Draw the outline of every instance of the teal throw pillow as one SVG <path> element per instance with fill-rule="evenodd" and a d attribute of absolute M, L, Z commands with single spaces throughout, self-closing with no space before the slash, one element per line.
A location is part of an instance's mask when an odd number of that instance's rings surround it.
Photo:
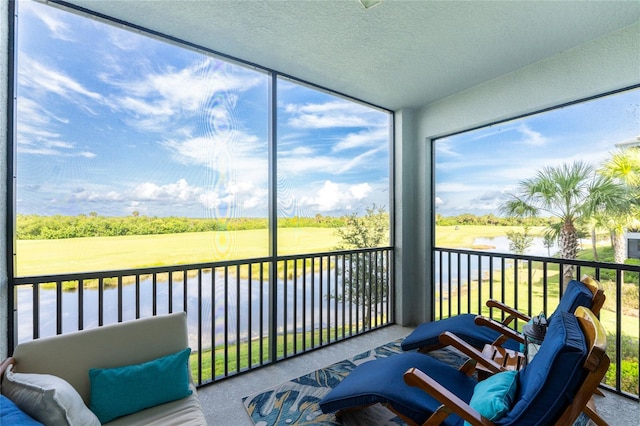
<path fill-rule="evenodd" d="M 474 389 L 469 405 L 477 411 L 483 416 L 492 421 L 496 421 L 505 415 L 510 409 L 514 401 L 517 387 L 517 371 L 505 371 L 496 374 L 482 381 L 478 382 Z M 466 421 L 465 426 L 470 425 Z"/>
<path fill-rule="evenodd" d="M 189 365 L 190 347 L 179 352 L 150 361 L 139 364 L 113 368 L 89 370 L 91 393 L 90 408 L 102 423 L 106 423 L 116 418 L 137 412 L 141 410 L 168 402 L 184 398 L 192 393 L 189 387 L 190 379 Z"/>

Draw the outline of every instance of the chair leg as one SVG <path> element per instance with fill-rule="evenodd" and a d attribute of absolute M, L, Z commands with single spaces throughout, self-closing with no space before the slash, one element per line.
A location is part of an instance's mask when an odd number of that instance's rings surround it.
<path fill-rule="evenodd" d="M 597 414 L 593 398 L 591 398 L 585 406 L 583 412 L 598 426 L 608 426 L 608 423 Z"/>

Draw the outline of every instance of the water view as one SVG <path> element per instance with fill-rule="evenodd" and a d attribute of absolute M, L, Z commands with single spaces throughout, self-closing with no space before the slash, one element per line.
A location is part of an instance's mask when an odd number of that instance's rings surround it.
<path fill-rule="evenodd" d="M 198 346 L 198 329 L 201 333 L 203 348 L 267 336 L 269 332 L 269 282 L 265 279 L 262 283 L 257 279 L 239 278 L 229 275 L 226 284 L 224 274 L 219 272 L 212 276 L 211 270 L 204 270 L 200 276 L 188 276 L 185 295 L 183 282 L 174 280 L 171 285 L 171 311 L 187 310 L 190 334 L 190 343 L 194 349 Z M 335 268 L 321 273 L 308 274 L 295 280 L 277 280 L 277 333 L 308 330 L 338 326 L 342 325 L 342 312 L 355 318 L 356 306 L 348 302 L 346 307 L 340 297 L 342 286 L 342 277 L 335 274 Z M 169 313 L 170 295 L 167 274 L 159 274 L 154 288 L 153 280 L 149 275 L 139 281 L 139 305 L 140 317 L 153 316 L 155 306 L 157 314 Z M 443 260 L 444 267 L 441 272 L 439 259 L 435 259 L 435 275 L 448 282 L 449 271 L 457 271 L 459 259 L 461 270 L 467 271 L 469 262 L 474 275 L 479 270 L 486 274 L 491 266 L 496 271 L 501 271 L 501 264 L 497 262 L 491 264 L 488 256 L 476 256 L 470 257 L 446 256 Z M 42 288 L 39 293 L 39 309 L 40 337 L 56 334 L 56 310 L 57 298 L 55 289 Z M 30 340 L 33 333 L 32 325 L 33 311 L 33 292 L 31 286 L 20 286 L 17 292 L 17 313 L 26 320 L 17 320 L 19 341 Z M 67 333 L 78 329 L 79 293 L 76 289 L 61 292 L 62 332 Z M 83 293 L 83 327 L 91 328 L 99 325 L 99 291 L 95 288 L 84 288 Z M 109 324 L 118 322 L 118 288 L 105 286 L 103 293 L 103 324 Z M 122 320 L 136 319 L 136 285 L 125 283 L 122 287 Z M 479 252 L 498 253 L 509 253 L 509 240 L 505 237 L 475 238 L 473 246 L 489 246 L 494 247 Z M 541 238 L 535 238 L 534 243 L 526 254 L 537 256 L 548 256 Z M 513 263 L 507 262 L 504 266 L 511 267 Z M 476 280 L 478 276 L 472 275 L 471 279 Z M 478 258 L 482 265 L 478 269 Z"/>
<path fill-rule="evenodd" d="M 225 284 L 225 274 L 216 272 L 214 277 L 209 269 L 199 276 L 187 277 L 186 296 L 184 282 L 174 280 L 171 285 L 172 312 L 187 309 L 191 348 L 198 348 L 198 330 L 201 336 L 203 349 L 226 344 L 269 336 L 269 283 L 265 280 L 239 278 L 229 275 Z M 356 304 L 341 301 L 342 287 L 342 276 L 335 276 L 335 268 L 285 281 L 279 278 L 276 289 L 277 299 L 276 329 L 279 334 L 331 328 L 349 323 L 351 318 L 363 318 L 362 306 L 357 314 Z M 139 301 L 140 317 L 152 316 L 155 305 L 157 315 L 169 313 L 169 282 L 158 277 L 167 274 L 159 274 L 154 288 L 153 279 L 149 277 L 140 280 L 139 291 Z M 33 333 L 32 325 L 33 311 L 33 291 L 31 286 L 20 286 L 17 291 L 18 331 L 18 341 L 31 340 Z M 41 337 L 50 336 L 56 334 L 56 315 L 57 293 L 55 289 L 42 288 L 39 293 L 39 332 Z M 79 294 L 78 289 L 61 292 L 62 333 L 77 331 L 78 323 Z M 85 288 L 82 295 L 83 323 L 85 329 L 99 326 L 99 294 L 98 288 Z M 102 296 L 103 324 L 112 324 L 118 322 L 118 287 L 105 287 Z M 136 319 L 136 284 L 123 284 L 122 289 L 122 320 Z"/>

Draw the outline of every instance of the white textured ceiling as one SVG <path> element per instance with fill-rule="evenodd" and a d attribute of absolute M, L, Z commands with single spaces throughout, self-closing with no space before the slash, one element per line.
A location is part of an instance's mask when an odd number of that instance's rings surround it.
<path fill-rule="evenodd" d="M 357 0 L 281 0 L 277 1 L 239 0 L 158 0 L 150 1 L 128 0 L 70 0 L 73 4 L 217 51 L 360 99 L 388 109 L 422 106 L 508 73 L 640 21 L 640 1 L 433 1 L 385 0 L 378 6 L 365 10 Z"/>

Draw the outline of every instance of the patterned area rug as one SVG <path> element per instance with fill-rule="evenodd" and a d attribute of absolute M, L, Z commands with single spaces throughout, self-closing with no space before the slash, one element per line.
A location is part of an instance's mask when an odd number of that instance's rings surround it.
<path fill-rule="evenodd" d="M 388 409 L 378 404 L 359 410 L 355 410 L 344 413 L 338 422 L 334 413 L 328 414 L 321 413 L 318 402 L 345 377 L 359 365 L 368 361 L 402 352 L 400 345 L 400 339 L 321 369 L 295 379 L 255 395 L 243 397 L 243 403 L 255 426 L 347 425 L 352 426 L 378 426 L 405 425 L 407 424 Z M 452 350 L 443 349 L 432 351 L 429 355 L 456 367 L 461 366 L 466 358 Z M 582 414 L 573 426 L 584 426 L 588 424 L 588 418 Z"/>

